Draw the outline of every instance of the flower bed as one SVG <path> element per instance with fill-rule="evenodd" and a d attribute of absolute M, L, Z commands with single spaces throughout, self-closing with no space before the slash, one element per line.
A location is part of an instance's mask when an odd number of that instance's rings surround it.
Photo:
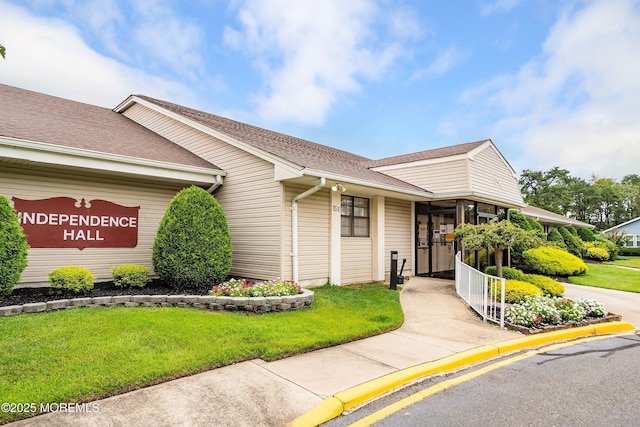
<path fill-rule="evenodd" d="M 595 300 L 583 298 L 573 299 L 561 297 L 537 296 L 526 296 L 520 303 L 509 305 L 505 310 L 505 325 L 509 328 L 526 334 L 530 334 L 587 325 L 595 323 L 607 322 L 620 320 L 622 316 L 608 313 L 603 305 Z"/>
<path fill-rule="evenodd" d="M 301 294 L 302 288 L 293 281 L 284 281 L 280 279 L 273 281 L 252 282 L 245 279 L 237 279 L 233 278 L 219 285 L 215 285 L 210 292 L 210 295 L 215 296 L 244 297 L 268 297 L 287 296 Z"/>

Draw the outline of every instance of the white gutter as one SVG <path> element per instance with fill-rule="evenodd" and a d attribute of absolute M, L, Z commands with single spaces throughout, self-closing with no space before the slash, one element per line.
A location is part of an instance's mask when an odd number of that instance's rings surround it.
<path fill-rule="evenodd" d="M 292 265 L 293 282 L 298 283 L 298 261 L 299 257 L 298 248 L 298 207 L 297 202 L 302 199 L 316 192 L 325 186 L 327 180 L 323 177 L 320 177 L 320 183 L 317 185 L 294 197 L 292 200 Z"/>
<path fill-rule="evenodd" d="M 215 181 L 213 185 L 207 189 L 207 191 L 209 194 L 213 194 L 213 192 L 223 184 L 223 180 L 222 176 L 218 175 L 215 176 Z"/>

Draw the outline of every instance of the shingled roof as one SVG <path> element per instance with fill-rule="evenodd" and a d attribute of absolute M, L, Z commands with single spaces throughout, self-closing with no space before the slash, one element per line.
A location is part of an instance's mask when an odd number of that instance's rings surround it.
<path fill-rule="evenodd" d="M 371 159 L 334 148 L 230 119 L 157 99 L 142 95 L 134 96 L 149 102 L 180 116 L 244 142 L 258 149 L 300 166 L 301 169 L 309 169 L 382 184 L 414 191 L 429 192 L 424 189 L 376 171 L 369 169 L 368 164 L 372 162 Z"/>
<path fill-rule="evenodd" d="M 0 136 L 73 148 L 82 149 L 188 166 L 220 170 L 216 166 L 131 120 L 109 109 L 0 84 Z"/>
<path fill-rule="evenodd" d="M 365 165 L 372 168 L 392 165 L 409 163 L 418 161 L 449 157 L 462 154 L 466 154 L 489 141 L 487 140 L 481 140 L 483 141 L 478 141 L 440 148 L 402 155 L 371 161 Z"/>

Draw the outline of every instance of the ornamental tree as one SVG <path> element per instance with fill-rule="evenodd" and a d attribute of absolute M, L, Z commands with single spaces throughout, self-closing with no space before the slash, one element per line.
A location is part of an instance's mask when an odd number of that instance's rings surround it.
<path fill-rule="evenodd" d="M 539 238 L 532 233 L 526 231 L 507 220 L 499 221 L 495 218 L 488 223 L 476 225 L 470 224 L 459 224 L 455 231 L 455 236 L 465 248 L 477 250 L 488 248 L 493 248 L 494 252 L 496 268 L 496 275 L 502 278 L 503 256 L 503 250 L 509 248 L 520 245 L 533 246 L 539 245 Z"/>
<path fill-rule="evenodd" d="M 152 260 L 155 272 L 164 281 L 171 286 L 180 289 L 190 287 L 210 287 L 217 283 L 223 282 L 230 270 L 231 265 L 232 249 L 229 230 L 225 215 L 220 205 L 214 197 L 201 188 L 193 186 L 180 191 L 169 204 L 158 228 L 153 248 Z"/>
<path fill-rule="evenodd" d="M 28 243 L 16 213 L 6 196 L 0 195 L 0 299 L 10 294 L 17 283 L 20 279 L 21 275 L 27 264 Z"/>

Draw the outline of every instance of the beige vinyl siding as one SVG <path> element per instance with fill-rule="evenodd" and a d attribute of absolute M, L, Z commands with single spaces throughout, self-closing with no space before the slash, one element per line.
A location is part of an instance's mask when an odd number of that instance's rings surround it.
<path fill-rule="evenodd" d="M 135 104 L 123 114 L 128 117 L 155 132 L 216 165 L 227 173 L 223 185 L 214 194 L 225 212 L 230 230 L 233 248 L 232 275 L 257 279 L 274 279 L 281 275 L 281 212 L 281 185 L 274 180 L 274 168 L 272 164 L 220 140 L 139 104 Z"/>
<path fill-rule="evenodd" d="M 373 278 L 372 238 L 367 238 L 343 237 L 341 240 L 341 278 L 342 284 L 371 282 Z"/>
<path fill-rule="evenodd" d="M 96 277 L 97 281 L 111 281 L 111 267 L 123 264 L 141 264 L 153 271 L 151 260 L 153 244 L 158 225 L 169 203 L 181 187 L 177 185 L 160 184 L 143 186 L 136 182 L 111 179 L 107 182 L 88 175 L 77 175 L 67 172 L 25 169 L 3 167 L 0 172 L 1 192 L 10 199 L 16 197 L 31 200 L 63 196 L 88 200 L 100 199 L 126 206 L 139 206 L 138 245 L 134 248 L 86 248 L 82 250 L 74 248 L 29 248 L 28 265 L 22 274 L 19 286 L 34 286 L 47 284 L 49 272 L 58 267 L 76 265 L 88 268 Z"/>
<path fill-rule="evenodd" d="M 437 162 L 424 165 L 414 166 L 407 165 L 396 169 L 383 170 L 383 173 L 394 177 L 436 193 L 468 190 L 469 184 L 467 169 L 465 159 L 455 159 L 447 161 Z"/>
<path fill-rule="evenodd" d="M 403 271 L 403 275 L 412 275 L 413 257 L 411 251 L 411 241 L 414 235 L 411 229 L 411 202 L 387 198 L 385 201 L 385 274 L 387 277 L 390 273 L 390 251 L 398 251 L 398 272 L 401 267 L 403 258 L 407 259 L 405 267 Z"/>
<path fill-rule="evenodd" d="M 298 201 L 298 278 L 301 283 L 308 282 L 328 282 L 329 272 L 330 228 L 330 216 L 329 189 L 322 189 Z M 292 199 L 310 188 L 309 186 L 286 184 L 283 207 L 284 227 L 285 232 L 282 237 L 284 262 L 284 273 L 286 278 L 292 278 L 292 263 L 291 206 Z"/>
<path fill-rule="evenodd" d="M 513 203 L 522 204 L 522 197 L 519 188 L 517 178 L 513 176 L 512 170 L 507 166 L 498 152 L 492 146 L 488 146 L 475 155 L 472 161 L 469 162 L 469 166 L 472 188 L 474 191 L 492 196 L 500 200 L 505 200 Z"/>

